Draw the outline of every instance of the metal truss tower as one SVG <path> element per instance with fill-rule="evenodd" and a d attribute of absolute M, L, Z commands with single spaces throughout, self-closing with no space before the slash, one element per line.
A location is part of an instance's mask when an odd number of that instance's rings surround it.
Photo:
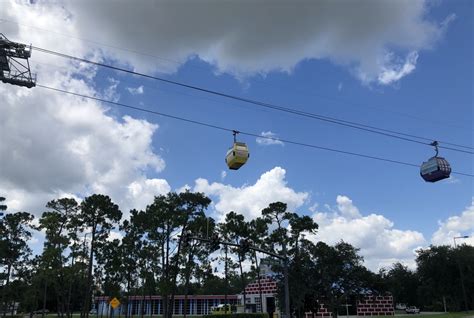
<path fill-rule="evenodd" d="M 36 75 L 32 75 L 28 59 L 31 57 L 31 46 L 10 41 L 4 35 L 0 33 L 0 80 L 5 83 L 30 88 L 34 87 L 36 84 Z"/>

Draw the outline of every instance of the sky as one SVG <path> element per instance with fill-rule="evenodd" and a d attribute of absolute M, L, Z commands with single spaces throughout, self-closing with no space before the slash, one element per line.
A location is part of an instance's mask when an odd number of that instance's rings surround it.
<path fill-rule="evenodd" d="M 75 61 L 33 50 L 30 62 L 38 84 L 92 96 L 275 139 L 257 138 L 241 134 L 237 138 L 250 146 L 250 161 L 238 171 L 228 170 L 223 159 L 233 140 L 231 133 L 48 90 L 40 87 L 29 89 L 0 83 L 0 193 L 7 198 L 8 212 L 27 211 L 39 217 L 48 201 L 69 195 L 79 200 L 95 192 L 109 195 L 127 217 L 129 209 L 144 209 L 156 195 L 187 189 L 203 192 L 213 200 L 209 213 L 220 221 L 229 210 L 244 214 L 249 221 L 271 202 L 287 202 L 289 210 L 312 217 L 319 225 L 318 233 L 310 239 L 331 244 L 344 240 L 359 248 L 367 266 L 374 271 L 398 261 L 413 268 L 417 249 L 440 244 L 453 244 L 453 236 L 468 235 L 472 238 L 457 241 L 474 245 L 474 178 L 453 174 L 449 179 L 433 184 L 422 181 L 418 168 L 293 145 L 281 139 L 418 164 L 434 155 L 434 148 L 277 111 Z M 466 0 L 334 1 L 181 1 L 12 1 L 0 0 L 0 32 L 11 40 L 229 94 L 299 110 L 465 146 L 473 147 L 473 76 L 474 2 Z M 441 148 L 440 154 L 449 160 L 454 171 L 473 174 L 473 155 Z M 41 251 L 43 236 L 38 232 L 30 243 L 35 251 Z"/>

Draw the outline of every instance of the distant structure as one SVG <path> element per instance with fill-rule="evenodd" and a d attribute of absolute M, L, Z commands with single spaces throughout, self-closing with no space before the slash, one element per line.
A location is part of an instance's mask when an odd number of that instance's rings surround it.
<path fill-rule="evenodd" d="M 114 316 L 125 315 L 129 317 L 136 316 L 152 316 L 163 315 L 164 306 L 163 305 L 162 297 L 157 295 L 147 296 L 136 296 L 119 297 L 121 304 L 114 311 L 109 304 L 110 300 L 114 297 L 104 296 L 97 296 L 93 299 L 97 317 L 108 316 L 113 312 Z M 211 314 L 211 307 L 215 307 L 221 304 L 225 304 L 226 299 L 226 295 L 187 295 L 187 306 L 185 306 L 185 295 L 176 295 L 174 300 L 173 309 L 173 315 L 183 315 L 185 311 L 187 315 L 197 316 Z M 238 300 L 236 295 L 227 295 L 227 303 L 231 305 L 236 305 Z"/>
<path fill-rule="evenodd" d="M 260 276 L 255 280 L 246 285 L 245 290 L 246 298 L 244 310 L 251 313 L 264 312 L 268 313 L 270 318 L 280 314 L 277 297 L 278 288 L 277 287 L 276 273 L 271 268 L 276 264 L 275 260 L 269 258 L 265 258 L 260 260 L 259 268 Z M 243 291 L 238 296 L 239 302 L 242 306 L 244 304 L 243 297 Z"/>
<path fill-rule="evenodd" d="M 272 314 L 279 311 L 277 304 L 277 282 L 272 278 L 268 276 L 261 276 L 260 278 L 248 284 L 245 289 L 246 297 L 245 308 L 246 312 L 265 312 L 269 313 L 269 317 L 272 317 Z M 239 301 L 243 305 L 243 293 L 238 295 Z"/>
<path fill-rule="evenodd" d="M 316 317 L 314 318 L 323 317 L 332 317 L 332 312 L 329 312 L 325 304 L 320 303 L 319 306 L 318 310 L 313 316 L 313 312 L 305 312 L 305 318 L 311 318 Z"/>
<path fill-rule="evenodd" d="M 270 318 L 274 317 L 279 314 L 277 298 L 277 283 L 273 276 L 277 275 L 272 271 L 272 261 L 269 259 L 262 259 L 260 266 L 260 278 L 248 284 L 245 288 L 246 295 L 245 310 L 248 312 L 268 312 Z M 158 295 L 146 295 L 144 296 L 133 295 L 126 297 L 118 297 L 121 303 L 114 311 L 108 302 L 114 297 L 104 296 L 98 296 L 94 297 L 94 307 L 97 317 L 110 315 L 113 311 L 114 316 L 122 315 L 135 316 L 154 316 L 163 314 L 163 304 L 162 297 Z M 211 313 L 211 308 L 226 303 L 226 298 L 229 305 L 243 305 L 243 292 L 237 295 L 195 295 L 187 295 L 187 305 L 185 306 L 185 295 L 176 295 L 174 300 L 173 309 L 173 315 L 182 315 L 186 312 L 187 315 L 196 316 L 206 315 Z"/>
<path fill-rule="evenodd" d="M 10 41 L 4 35 L 0 33 L 0 80 L 4 83 L 31 88 L 36 86 L 36 76 L 32 75 L 28 59 L 31 57 L 31 46 Z"/>
<path fill-rule="evenodd" d="M 357 316 L 379 316 L 394 315 L 394 310 L 393 297 L 392 295 L 378 296 L 372 295 L 368 295 L 363 298 L 357 302 Z"/>

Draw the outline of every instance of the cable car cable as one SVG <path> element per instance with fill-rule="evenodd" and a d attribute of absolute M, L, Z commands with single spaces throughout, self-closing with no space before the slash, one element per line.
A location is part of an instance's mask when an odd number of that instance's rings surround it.
<path fill-rule="evenodd" d="M 245 98 L 220 92 L 171 80 L 159 77 L 137 72 L 114 66 L 77 57 L 62 53 L 33 46 L 34 49 L 44 53 L 55 55 L 61 57 L 95 65 L 111 69 L 118 71 L 151 79 L 203 92 L 260 106 L 305 117 L 311 118 L 344 126 L 377 134 L 402 140 L 429 146 L 431 144 L 411 139 L 390 134 L 393 133 L 420 139 L 432 141 L 432 139 L 398 132 L 391 130 L 376 127 L 330 117 L 297 110 L 255 100 Z M 439 146 L 440 148 L 470 154 L 474 154 L 474 152 L 443 146 Z M 442 143 L 464 148 L 474 149 L 473 147 L 459 145 L 447 142 L 438 141 Z"/>
<path fill-rule="evenodd" d="M 153 58 L 178 65 L 182 65 L 182 62 L 181 62 L 146 52 L 139 51 L 114 45 L 108 44 L 69 34 L 67 34 L 30 25 L 22 24 L 18 22 L 3 18 L 0 18 L 0 23 L 4 22 L 18 25 L 24 27 L 40 30 L 40 31 L 52 33 L 60 36 L 94 44 L 100 46 L 117 50 L 119 50 Z M 426 121 L 425 119 L 406 113 L 393 111 L 370 105 L 363 105 L 366 107 L 373 108 L 409 118 Z M 361 106 L 361 104 L 354 103 L 329 96 L 325 96 L 320 94 L 310 93 L 308 94 L 321 98 L 334 101 L 345 104 L 354 106 Z M 432 139 L 404 133 L 392 131 L 394 133 L 430 141 L 432 141 Z M 474 149 L 474 147 L 455 144 L 447 142 L 443 142 L 441 143 L 463 148 Z M 196 66 L 193 67 L 207 70 L 207 68 Z M 378 128 L 383 131 L 390 131 L 380 128 Z M 360 124 L 361 126 L 365 125 Z"/>
<path fill-rule="evenodd" d="M 182 121 L 223 131 L 234 133 L 236 130 L 195 120 L 151 110 L 122 103 L 101 98 L 73 92 L 40 84 L 35 85 L 41 88 L 46 89 L 79 97 L 93 100 L 117 106 L 153 114 Z M 258 134 L 239 130 L 239 134 L 276 141 L 278 140 L 290 144 L 333 152 L 354 156 L 402 165 L 420 168 L 418 164 L 411 163 L 380 157 L 331 148 L 285 139 L 266 136 L 262 136 Z M 470 174 L 461 172 L 453 172 L 451 173 L 469 177 L 474 177 L 474 174 Z"/>

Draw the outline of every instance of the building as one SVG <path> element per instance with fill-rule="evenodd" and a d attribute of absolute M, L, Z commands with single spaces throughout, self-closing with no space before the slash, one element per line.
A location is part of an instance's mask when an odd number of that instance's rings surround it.
<path fill-rule="evenodd" d="M 245 289 L 246 297 L 245 308 L 247 312 L 267 312 L 271 314 L 278 311 L 277 308 L 277 284 L 275 280 L 270 277 L 264 277 L 248 284 Z M 244 293 L 238 295 L 239 303 L 243 305 L 243 301 Z"/>
<path fill-rule="evenodd" d="M 392 316 L 396 313 L 394 311 L 393 296 L 391 295 L 380 296 L 372 295 L 367 295 L 357 302 L 357 316 L 382 316 L 388 315 Z"/>
<path fill-rule="evenodd" d="M 136 296 L 124 297 L 118 300 L 122 303 L 113 311 L 109 303 L 112 298 L 107 296 L 101 296 L 95 297 L 95 307 L 97 316 L 108 316 L 112 310 L 115 317 L 128 315 L 127 316 L 137 315 L 154 316 L 163 314 L 163 305 L 161 296 L 152 295 L 154 296 Z M 210 313 L 210 308 L 221 304 L 225 304 L 226 299 L 226 295 L 188 295 L 187 300 L 187 315 L 205 315 Z M 173 315 L 183 315 L 185 310 L 185 295 L 175 295 Z M 238 303 L 238 295 L 227 295 L 227 302 L 233 306 Z"/>
<path fill-rule="evenodd" d="M 277 283 L 274 278 L 275 274 L 271 269 L 272 264 L 270 260 L 263 259 L 260 265 L 260 278 L 248 284 L 245 289 L 246 296 L 245 309 L 248 312 L 265 312 L 269 313 L 269 317 L 273 317 L 273 314 L 279 312 L 277 300 Z M 113 312 L 115 317 L 127 314 L 127 316 L 138 315 L 151 316 L 163 314 L 162 296 L 134 296 L 119 298 L 120 304 Z M 210 314 L 211 307 L 226 303 L 226 295 L 188 295 L 187 301 L 186 315 L 203 315 Z M 110 314 L 112 309 L 109 303 L 113 297 L 103 296 L 99 296 L 95 298 L 95 312 L 97 316 L 106 316 Z M 185 295 L 175 295 L 173 315 L 183 315 L 185 310 Z M 243 293 L 236 295 L 227 295 L 227 303 L 233 305 L 239 305 L 243 304 Z"/>

